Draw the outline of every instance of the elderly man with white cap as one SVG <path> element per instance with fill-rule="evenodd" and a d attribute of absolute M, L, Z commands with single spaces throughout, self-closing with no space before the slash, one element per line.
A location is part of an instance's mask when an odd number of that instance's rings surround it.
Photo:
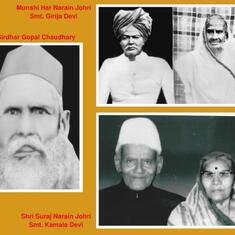
<path fill-rule="evenodd" d="M 99 196 L 99 225 L 166 225 L 168 217 L 172 211 L 184 198 L 176 194 L 157 188 L 152 185 L 156 175 L 160 174 L 163 164 L 163 159 L 161 155 L 161 146 L 159 134 L 155 125 L 150 119 L 144 118 L 132 118 L 125 121 L 122 125 L 116 147 L 114 159 L 116 169 L 122 176 L 122 181 L 117 185 L 101 190 Z"/>
<path fill-rule="evenodd" d="M 112 58 L 106 59 L 102 65 L 99 74 L 99 104 L 106 104 L 108 100 L 109 95 L 111 95 L 113 104 L 156 104 L 162 87 L 162 89 L 167 103 L 174 103 L 173 78 L 173 74 L 171 69 L 167 62 L 163 58 L 149 56 L 142 50 L 151 32 L 152 26 L 152 18 L 141 8 L 133 10 L 120 10 L 115 16 L 113 20 L 113 27 L 114 33 L 123 51 L 122 55 Z"/>
<path fill-rule="evenodd" d="M 8 53 L 3 64 L 0 76 L 0 189 L 79 189 L 79 161 L 72 145 L 68 139 L 70 112 L 63 109 L 62 95 L 63 75 L 61 63 L 44 49 L 39 46 L 25 46 L 27 45 L 16 48 Z"/>

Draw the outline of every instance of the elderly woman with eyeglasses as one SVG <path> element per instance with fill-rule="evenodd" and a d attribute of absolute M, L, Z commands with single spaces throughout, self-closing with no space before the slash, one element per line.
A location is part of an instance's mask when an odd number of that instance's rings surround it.
<path fill-rule="evenodd" d="M 212 152 L 205 156 L 201 159 L 198 177 L 196 183 L 190 192 L 185 201 L 178 205 L 172 212 L 168 220 L 168 225 L 175 226 L 212 226 L 235 225 L 235 206 L 234 183 L 235 162 L 231 155 L 223 152 Z"/>

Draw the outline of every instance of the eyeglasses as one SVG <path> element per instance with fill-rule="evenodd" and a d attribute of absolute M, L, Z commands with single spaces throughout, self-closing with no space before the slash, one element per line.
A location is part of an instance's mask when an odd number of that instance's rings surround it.
<path fill-rule="evenodd" d="M 201 172 L 201 176 L 206 179 L 210 179 L 210 180 L 214 178 L 216 174 L 217 175 L 218 175 L 221 180 L 229 178 L 232 175 L 234 175 L 234 172 L 227 170 L 226 171 L 222 171 L 217 173 L 208 171 L 205 171 Z"/>

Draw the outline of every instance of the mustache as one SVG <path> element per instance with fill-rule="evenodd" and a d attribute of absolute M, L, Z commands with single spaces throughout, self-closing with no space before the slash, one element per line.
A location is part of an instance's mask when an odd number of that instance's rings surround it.
<path fill-rule="evenodd" d="M 67 136 L 61 133 L 60 133 L 55 137 L 45 142 L 44 144 L 38 136 L 30 136 L 26 137 L 20 136 L 14 136 L 4 149 L 0 151 L 0 189 L 24 189 L 28 188 L 33 189 L 43 189 L 56 188 L 67 189 L 74 187 L 78 187 L 79 181 L 79 161 L 72 145 Z M 13 155 L 22 148 L 26 151 L 31 148 L 45 153 L 33 154 L 30 158 L 26 158 L 23 162 L 22 160 Z"/>
<path fill-rule="evenodd" d="M 130 50 L 137 49 L 137 47 L 133 45 L 129 45 L 125 47 L 125 50 Z"/>
<path fill-rule="evenodd" d="M 31 136 L 29 137 L 19 137 L 15 138 L 9 142 L 7 147 L 4 151 L 4 153 L 1 153 L 1 155 L 6 156 L 13 156 L 18 152 L 19 152 L 24 148 L 29 148 L 33 150 L 35 150 L 45 155 L 46 150 L 45 147 L 37 137 Z"/>

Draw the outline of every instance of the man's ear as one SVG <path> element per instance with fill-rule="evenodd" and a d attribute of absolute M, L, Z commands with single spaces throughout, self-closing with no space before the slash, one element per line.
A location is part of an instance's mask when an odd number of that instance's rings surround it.
<path fill-rule="evenodd" d="M 60 131 L 66 135 L 68 137 L 69 132 L 70 128 L 70 111 L 68 110 L 64 110 L 61 115 L 60 126 Z"/>
<path fill-rule="evenodd" d="M 120 155 L 116 153 L 114 157 L 114 161 L 115 167 L 117 172 L 120 173 L 121 171 L 121 159 Z"/>
<path fill-rule="evenodd" d="M 157 163 L 156 176 L 158 173 L 159 175 L 163 166 L 163 157 L 160 155 L 158 155 L 157 158 Z"/>

